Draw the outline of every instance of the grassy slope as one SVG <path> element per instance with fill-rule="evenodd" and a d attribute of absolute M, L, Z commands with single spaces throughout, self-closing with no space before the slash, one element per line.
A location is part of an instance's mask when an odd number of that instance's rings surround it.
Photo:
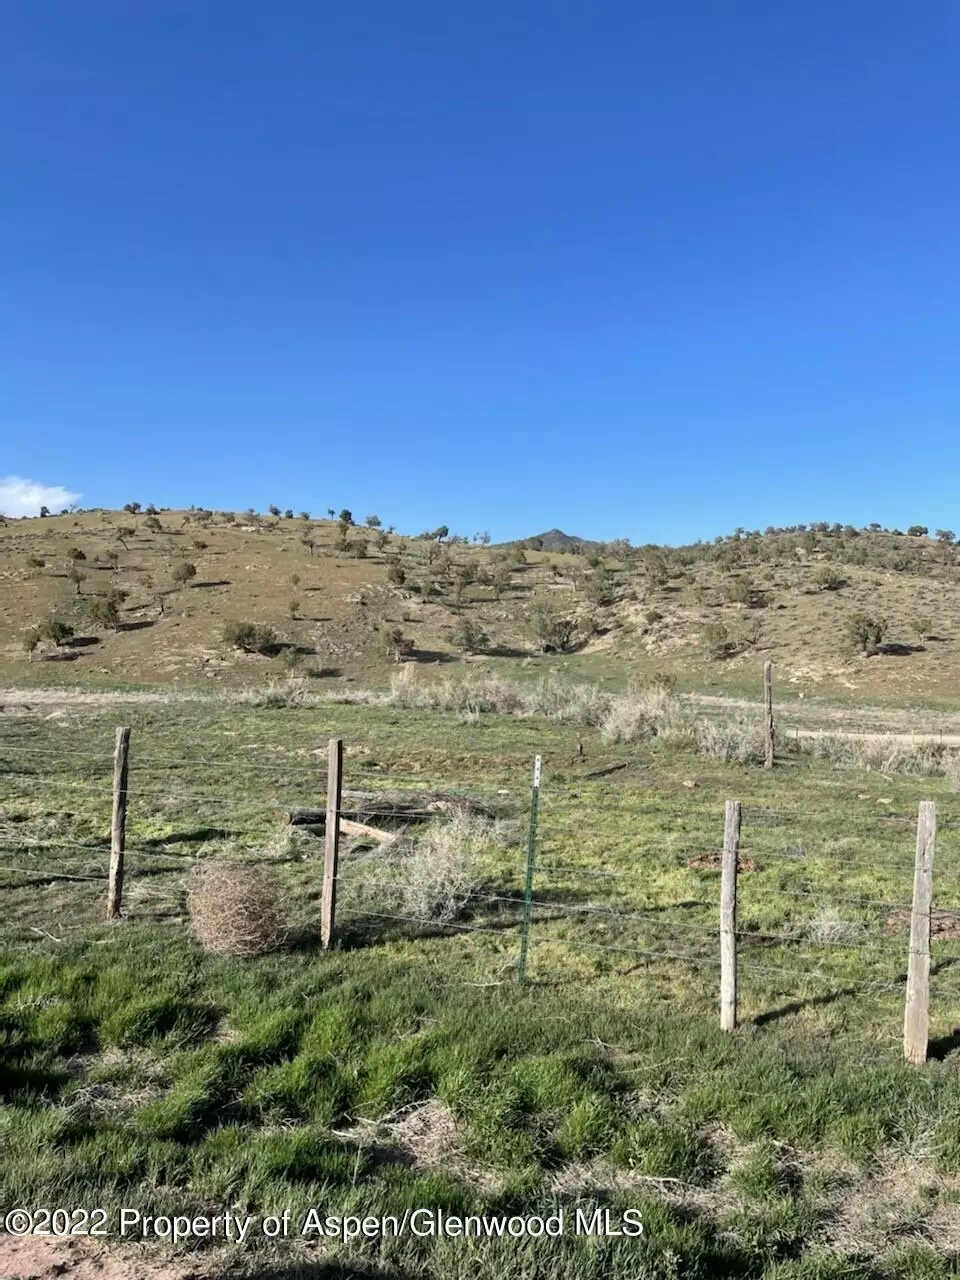
<path fill-rule="evenodd" d="M 581 764 L 574 726 L 344 705 L 299 712 L 177 702 L 124 708 L 134 733 L 127 918 L 117 927 L 102 922 L 103 879 L 56 879 L 103 875 L 114 710 L 67 703 L 51 714 L 4 715 L 0 742 L 5 952 L 0 1013 L 7 1104 L 0 1114 L 5 1152 L 0 1203 L 122 1204 L 163 1211 L 231 1205 L 252 1213 L 310 1205 L 382 1213 L 420 1204 L 529 1210 L 593 1200 L 644 1209 L 647 1240 L 465 1246 L 455 1241 L 350 1246 L 344 1258 L 376 1260 L 383 1276 L 544 1276 L 939 1277 L 956 1273 L 960 1095 L 952 1052 L 954 942 L 936 942 L 934 1044 L 944 1059 L 917 1073 L 898 1062 L 905 935 L 887 930 L 887 906 L 909 897 L 912 817 L 919 796 L 936 795 L 942 816 L 938 902 L 956 900 L 956 804 L 939 781 L 838 774 L 819 761 L 788 762 L 770 775 L 652 746 L 628 749 L 629 769 L 592 782 L 583 775 L 626 758 L 588 732 Z M 311 802 L 323 792 L 323 743 L 334 729 L 347 738 L 347 786 L 457 786 L 490 802 L 521 832 L 532 752 L 546 756 L 540 847 L 538 874 L 529 989 L 515 987 L 521 844 L 488 850 L 483 891 L 461 928 L 441 933 L 354 913 L 358 856 L 344 853 L 342 949 L 325 956 L 316 949 L 319 851 L 312 836 L 279 837 L 277 823 L 289 802 Z M 184 889 L 193 859 L 226 843 L 235 856 L 269 862 L 285 887 L 295 942 L 285 954 L 251 961 L 220 960 L 200 952 L 186 927 Z M 743 1028 L 731 1039 L 715 1027 L 717 876 L 689 861 L 718 847 L 724 798 L 735 793 L 746 803 L 740 925 L 744 931 Z M 439 1100 L 457 1126 L 433 1152 L 412 1149 L 400 1107 Z M 285 1248 L 282 1275 L 299 1253 Z"/>
<path fill-rule="evenodd" d="M 225 650 L 219 633 L 230 618 L 266 622 L 345 678 L 379 682 L 390 668 L 373 624 L 398 625 L 415 641 L 421 663 L 481 662 L 526 674 L 555 668 L 580 677 L 621 685 L 631 673 L 671 672 L 685 689 L 753 693 L 759 662 L 772 657 L 784 692 L 937 707 L 948 705 L 960 675 L 960 639 L 955 635 L 960 595 L 956 569 L 927 541 L 876 534 L 864 539 L 882 560 L 902 555 L 905 569 L 842 564 L 844 586 L 835 591 L 817 590 L 814 573 L 831 550 L 828 539 L 809 552 L 791 545 L 763 560 L 736 552 L 731 566 L 710 559 L 710 549 L 692 549 L 662 585 L 651 585 L 640 560 L 609 562 L 619 599 L 610 607 L 593 610 L 604 629 L 582 652 L 561 657 L 534 657 L 522 623 L 532 601 L 546 598 L 586 608 L 566 576 L 584 562 L 571 555 L 527 552 L 499 603 L 489 587 L 469 586 L 464 595 L 466 613 L 484 627 L 504 655 L 463 660 L 450 643 L 454 618 L 449 587 L 426 603 L 408 587 L 429 572 L 426 544 L 394 536 L 386 554 L 401 554 L 409 581 L 401 590 L 387 585 L 385 560 L 368 534 L 369 557 L 361 560 L 335 550 L 335 524 L 316 521 L 318 551 L 313 557 L 299 539 L 304 526 L 298 519 L 266 522 L 259 533 L 241 522 L 184 523 L 188 513 L 162 513 L 163 533 L 147 531 L 143 516 L 92 512 L 12 523 L 0 528 L 0 677 L 9 683 L 82 681 L 115 684 L 159 681 L 214 685 L 257 681 L 276 671 L 277 661 Z M 83 626 L 83 604 L 66 576 L 67 550 L 75 545 L 85 552 L 83 596 L 117 585 L 130 592 L 119 633 Z M 28 664 L 20 643 L 30 625 L 55 609 L 97 641 Z M 899 656 L 848 657 L 842 635 L 845 619 L 858 608 L 882 614 L 891 622 L 887 638 L 912 650 Z M 725 662 L 710 661 L 699 642 L 705 624 L 720 620 L 734 632 L 757 620 L 761 629 L 757 644 Z M 182 558 L 195 562 L 198 576 L 189 587 L 168 595 L 162 617 L 146 580 L 168 589 L 171 564 Z M 761 610 L 723 602 L 731 583 L 747 571 L 770 600 Z M 453 561 L 489 566 L 493 553 L 475 546 L 453 548 Z M 935 636 L 920 646 L 911 623 L 928 615 Z M 116 573 L 96 559 L 111 547 L 120 553 Z M 137 527 L 125 550 L 115 538 L 123 525 Z M 293 597 L 300 601 L 300 616 L 291 620 L 288 607 Z M 30 557 L 45 560 L 44 568 L 29 568 Z M 915 558 L 923 541 L 923 563 L 911 566 Z M 651 623 L 645 619 L 652 609 L 662 616 Z M 759 538 L 761 551 L 774 545 Z"/>

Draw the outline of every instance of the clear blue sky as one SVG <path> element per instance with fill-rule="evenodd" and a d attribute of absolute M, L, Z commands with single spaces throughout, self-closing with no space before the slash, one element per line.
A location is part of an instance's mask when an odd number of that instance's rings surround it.
<path fill-rule="evenodd" d="M 960 9 L 954 0 L 687 1 L 539 0 L 349 0 L 7 0 L 0 17 L 0 473 L 82 493 L 82 506 L 142 503 L 375 512 L 405 531 L 440 524 L 508 539 L 556 525 L 586 536 L 681 542 L 733 529 L 818 519 L 960 527 L 956 481 L 960 450 Z"/>

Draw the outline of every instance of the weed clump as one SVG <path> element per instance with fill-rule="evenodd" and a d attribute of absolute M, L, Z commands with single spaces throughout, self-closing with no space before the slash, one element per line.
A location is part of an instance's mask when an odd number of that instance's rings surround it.
<path fill-rule="evenodd" d="M 497 842 L 498 834 L 494 824 L 477 815 L 457 813 L 448 820 L 431 823 L 415 836 L 403 834 L 359 859 L 352 870 L 349 881 L 361 909 L 379 910 L 424 924 L 447 924 L 458 917 L 481 882 L 480 859 L 484 849 Z"/>
<path fill-rule="evenodd" d="M 223 627 L 222 636 L 224 643 L 230 647 L 249 653 L 270 654 L 275 650 L 278 644 L 278 636 L 270 626 L 248 622 L 228 622 Z"/>
<path fill-rule="evenodd" d="M 710 720 L 699 723 L 696 733 L 697 750 L 701 756 L 744 764 L 760 764 L 765 760 L 765 741 L 761 727 L 742 720 Z"/>
<path fill-rule="evenodd" d="M 188 900 L 190 917 L 195 932 L 206 949 L 220 956 L 256 956 L 275 951 L 283 944 L 286 935 L 276 883 L 266 870 L 224 859 L 207 862 L 197 870 Z"/>

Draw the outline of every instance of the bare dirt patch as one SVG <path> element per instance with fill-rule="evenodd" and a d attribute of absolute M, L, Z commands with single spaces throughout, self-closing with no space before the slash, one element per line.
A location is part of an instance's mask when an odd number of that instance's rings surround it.
<path fill-rule="evenodd" d="M 686 865 L 696 870 L 721 872 L 722 866 L 722 854 L 714 852 L 699 855 L 687 860 Z M 737 864 L 739 871 L 753 872 L 758 869 L 757 863 L 749 857 L 740 857 Z"/>
<path fill-rule="evenodd" d="M 953 939 L 960 938 L 960 911 L 940 909 L 934 909 L 931 913 L 931 933 L 933 937 Z M 885 930 L 892 934 L 909 933 L 911 925 L 911 911 L 907 909 L 895 909 L 889 913 L 885 921 Z"/>
<path fill-rule="evenodd" d="M 141 1248 L 131 1247 L 124 1249 L 102 1245 L 88 1238 L 56 1239 L 32 1236 L 16 1237 L 0 1235 L 0 1280 L 90 1280 L 197 1280 L 215 1274 L 206 1267 L 186 1259 L 180 1261 L 152 1258 Z"/>

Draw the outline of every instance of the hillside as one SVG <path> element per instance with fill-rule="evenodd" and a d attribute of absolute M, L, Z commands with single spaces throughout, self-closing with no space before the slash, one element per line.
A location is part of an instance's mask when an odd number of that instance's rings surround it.
<path fill-rule="evenodd" d="M 544 550 L 492 547 L 423 535 L 417 538 L 323 521 L 201 511 L 146 513 L 95 511 L 10 521 L 0 528 L 0 674 L 7 683 L 76 681 L 253 683 L 289 671 L 328 680 L 383 681 L 398 659 L 443 667 L 483 663 L 499 668 L 559 669 L 572 676 L 617 681 L 658 672 L 674 675 L 684 687 L 736 691 L 754 686 L 759 663 L 772 658 L 780 680 L 803 692 L 932 701 L 953 694 L 960 679 L 960 567 L 952 538 L 826 525 L 744 534 L 683 548 L 633 548 L 623 543 L 554 552 L 543 535 Z M 876 653 L 855 653 L 846 634 L 850 617 L 859 612 L 887 620 Z M 246 652 L 226 642 L 223 629 L 232 622 L 273 628 L 260 652 Z M 58 646 L 51 635 L 28 653 L 24 641 L 54 616 L 74 632 Z"/>

